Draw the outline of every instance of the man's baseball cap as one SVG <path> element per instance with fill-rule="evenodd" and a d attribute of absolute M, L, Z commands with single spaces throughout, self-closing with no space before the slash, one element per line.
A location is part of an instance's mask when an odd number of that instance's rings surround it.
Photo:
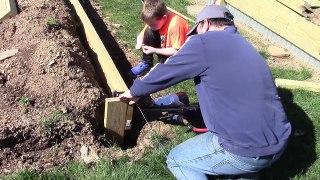
<path fill-rule="evenodd" d="M 225 6 L 219 5 L 209 5 L 202 9 L 200 13 L 197 16 L 195 24 L 191 30 L 187 33 L 187 36 L 190 36 L 197 33 L 196 30 L 199 23 L 205 19 L 222 18 L 224 18 L 232 21 L 233 20 L 233 16 Z"/>

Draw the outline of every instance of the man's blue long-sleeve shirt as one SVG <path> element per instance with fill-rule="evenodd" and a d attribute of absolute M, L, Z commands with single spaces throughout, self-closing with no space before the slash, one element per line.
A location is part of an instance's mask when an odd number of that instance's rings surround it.
<path fill-rule="evenodd" d="M 173 56 L 168 59 L 165 64 L 158 64 L 143 78 L 136 79 L 130 90 L 133 96 L 143 96 L 166 88 L 180 82 L 194 77 L 196 89 L 201 110 L 205 124 L 209 131 L 216 133 L 223 148 L 230 152 L 241 156 L 252 157 L 270 155 L 278 152 L 286 146 L 291 130 L 291 126 L 287 119 L 279 96 L 276 89 L 272 75 L 266 62 L 249 42 L 239 34 L 234 26 L 231 26 L 222 31 L 209 31 L 203 34 L 191 36 L 182 48 Z"/>

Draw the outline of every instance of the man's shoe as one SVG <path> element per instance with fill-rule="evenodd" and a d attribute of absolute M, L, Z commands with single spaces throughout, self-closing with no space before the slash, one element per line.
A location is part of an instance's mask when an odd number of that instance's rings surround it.
<path fill-rule="evenodd" d="M 137 76 L 142 74 L 150 70 L 150 68 L 151 68 L 149 64 L 148 64 L 144 61 L 141 62 L 130 70 L 128 73 L 128 75 L 134 78 L 138 77 Z"/>

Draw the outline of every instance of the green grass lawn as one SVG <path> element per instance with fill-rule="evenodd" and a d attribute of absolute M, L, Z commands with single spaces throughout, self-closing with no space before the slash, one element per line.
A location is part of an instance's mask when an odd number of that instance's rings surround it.
<path fill-rule="evenodd" d="M 291 137 L 288 147 L 284 154 L 277 163 L 261 172 L 261 179 L 300 179 L 320 179 L 320 163 L 318 157 L 320 154 L 320 145 L 317 143 L 320 137 L 319 133 L 320 127 L 320 94 L 299 90 L 293 90 L 279 89 L 279 93 L 282 99 L 286 112 L 294 130 L 303 133 L 303 135 Z M 104 158 L 93 167 L 90 167 L 83 163 L 70 162 L 66 167 L 58 167 L 53 170 L 39 174 L 33 171 L 23 171 L 18 174 L 3 178 L 6 179 L 104 179 L 113 179 L 117 180 L 130 179 L 150 179 L 165 180 L 174 179 L 166 166 L 166 156 L 172 147 L 195 135 L 193 132 L 188 131 L 187 127 L 181 126 L 173 126 L 175 137 L 172 141 L 168 141 L 156 132 L 153 133 L 154 148 L 148 150 L 145 156 L 140 160 L 133 162 L 129 162 L 125 157 L 114 160 Z M 122 0 L 99 0 L 103 7 L 104 13 L 113 23 L 122 24 L 120 29 L 117 33 L 115 37 L 128 42 L 129 48 L 134 49 L 135 41 L 136 36 L 144 25 L 139 18 L 139 14 L 141 9 L 141 4 L 140 0 L 132 0 L 128 1 Z M 291 79 L 295 79 L 298 75 L 300 80 L 304 80 L 312 75 L 306 70 L 298 71 L 278 69 L 272 66 L 272 71 L 275 77 Z M 166 93 L 183 91 L 187 92 L 193 102 L 197 101 L 192 80 L 188 80 L 173 87 L 166 90 Z M 171 7 L 185 14 L 185 6 L 189 2 L 186 0 L 166 0 L 166 3 Z"/>
<path fill-rule="evenodd" d="M 289 79 L 293 80 L 297 80 L 301 81 L 306 80 L 312 76 L 311 72 L 308 69 L 304 68 L 300 70 L 285 69 L 281 69 L 276 67 L 270 67 L 271 70 L 274 77 L 275 78 Z"/>

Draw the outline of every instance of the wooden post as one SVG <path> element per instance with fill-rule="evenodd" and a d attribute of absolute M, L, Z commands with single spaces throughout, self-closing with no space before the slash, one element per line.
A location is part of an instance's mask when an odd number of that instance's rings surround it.
<path fill-rule="evenodd" d="M 120 102 L 118 98 L 107 98 L 105 102 L 105 115 L 104 126 L 106 127 L 106 131 L 110 137 L 108 138 L 114 140 L 122 145 L 123 143 L 123 138 L 125 130 L 125 128 L 127 120 L 132 120 L 127 117 L 132 118 L 132 110 L 131 112 L 132 107 L 128 105 L 128 104 L 121 101 Z"/>
<path fill-rule="evenodd" d="M 98 35 L 95 29 L 79 1 L 80 0 L 69 0 L 74 7 L 77 14 L 82 22 L 86 37 L 89 45 L 91 49 L 97 56 L 97 60 L 103 72 L 102 76 L 104 76 L 106 80 L 107 88 L 111 90 L 111 92 L 116 91 L 124 91 L 128 89 L 113 61 Z M 116 98 L 106 98 L 105 103 L 104 126 L 111 139 L 118 141 L 121 145 L 123 143 L 124 133 L 126 125 L 127 120 L 131 120 L 132 118 L 133 107 L 125 103 L 121 102 Z"/>

